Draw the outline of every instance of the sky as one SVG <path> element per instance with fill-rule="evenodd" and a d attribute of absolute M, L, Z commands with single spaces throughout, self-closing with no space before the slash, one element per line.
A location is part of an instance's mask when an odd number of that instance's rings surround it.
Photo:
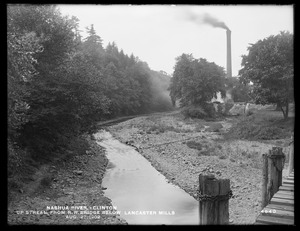
<path fill-rule="evenodd" d="M 132 53 L 141 60 L 148 63 L 149 67 L 153 70 L 158 71 L 163 70 L 169 74 L 173 73 L 176 61 L 175 58 L 183 54 L 192 54 L 195 59 L 204 58 L 209 62 L 213 62 L 222 67 L 226 70 L 226 29 L 219 27 L 214 27 L 207 19 L 211 19 L 223 26 L 228 27 L 231 31 L 232 75 L 238 77 L 238 72 L 241 68 L 242 55 L 248 55 L 247 48 L 258 41 L 273 35 L 277 35 L 282 31 L 288 31 L 293 33 L 294 25 L 294 13 L 292 5 L 91 5 L 87 4 L 81 5 L 70 4 L 66 5 L 58 5 L 63 15 L 76 16 L 79 20 L 79 25 L 83 36 L 86 37 L 86 27 L 93 24 L 97 34 L 102 38 L 104 49 L 109 42 L 113 42 L 128 55 Z"/>

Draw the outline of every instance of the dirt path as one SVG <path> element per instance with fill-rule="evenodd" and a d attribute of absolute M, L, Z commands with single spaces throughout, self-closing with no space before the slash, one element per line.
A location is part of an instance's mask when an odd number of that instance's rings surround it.
<path fill-rule="evenodd" d="M 72 159 L 68 159 L 68 163 L 62 162 L 55 164 L 42 166 L 35 174 L 32 178 L 32 182 L 21 193 L 14 195 L 14 199 L 8 206 L 8 225 L 31 224 L 123 224 L 127 223 L 118 216 L 114 214 L 110 199 L 106 198 L 101 184 L 107 163 L 107 159 L 103 150 L 92 140 L 88 139 L 90 148 L 85 155 L 73 155 Z"/>
<path fill-rule="evenodd" d="M 230 200 L 230 222 L 234 224 L 253 224 L 260 210 L 261 188 L 261 164 L 260 155 L 267 152 L 274 144 L 274 142 L 264 143 L 252 141 L 240 140 L 224 140 L 221 134 L 231 127 L 230 120 L 214 122 L 208 122 L 201 120 L 185 120 L 178 112 L 172 112 L 159 115 L 144 116 L 132 119 L 110 127 L 109 130 L 116 138 L 125 143 L 135 146 L 140 153 L 151 162 L 156 169 L 166 176 L 168 180 L 179 186 L 196 199 L 198 194 L 198 178 L 200 173 L 208 172 L 214 174 L 218 177 L 230 179 L 233 196 Z M 285 147 L 284 152 L 288 151 Z"/>

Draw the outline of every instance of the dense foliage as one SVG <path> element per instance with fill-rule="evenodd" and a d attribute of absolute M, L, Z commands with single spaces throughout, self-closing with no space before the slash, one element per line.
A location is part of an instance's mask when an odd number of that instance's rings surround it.
<path fill-rule="evenodd" d="M 247 83 L 251 81 L 253 85 L 252 97 L 256 103 L 266 104 L 269 103 L 277 104 L 281 109 L 285 118 L 288 118 L 289 103 L 293 101 L 293 93 L 294 95 L 293 86 L 294 69 L 293 44 L 293 35 L 288 32 L 282 32 L 275 36 L 270 36 L 251 45 L 248 49 L 248 55 L 243 56 L 242 63 L 243 68 L 239 72 L 243 81 Z"/>
<path fill-rule="evenodd" d="M 176 100 L 179 100 L 181 107 L 192 106 L 201 106 L 208 115 L 210 115 L 213 108 L 208 104 L 213 98 L 213 97 L 217 98 L 217 93 L 221 92 L 222 97 L 225 97 L 225 73 L 223 68 L 219 66 L 214 63 L 209 62 L 205 59 L 194 59 L 191 54 L 183 54 L 176 58 L 176 62 L 172 80 L 171 81 L 170 90 L 170 94 L 173 104 L 175 104 Z"/>
<path fill-rule="evenodd" d="M 242 83 L 240 79 L 236 77 L 227 77 L 226 80 L 226 90 L 230 93 L 232 98 L 234 102 L 247 102 L 251 100 L 250 95 L 251 90 L 251 86 L 248 84 L 246 84 Z"/>
<path fill-rule="evenodd" d="M 80 36 L 78 26 L 78 19 L 74 17 L 63 16 L 57 7 L 52 5 L 8 5 L 7 10 L 8 72 L 8 137 L 11 149 L 13 149 L 12 144 L 18 144 L 21 148 L 25 148 L 35 156 L 47 155 L 64 147 L 71 138 L 88 131 L 98 121 L 114 117 L 150 112 L 157 109 L 162 110 L 170 109 L 171 101 L 164 97 L 161 98 L 153 84 L 159 85 L 168 84 L 170 77 L 160 72 L 152 71 L 145 62 L 143 62 L 133 55 L 128 56 L 113 43 L 109 43 L 104 49 L 102 39 L 96 32 L 93 25 L 87 28 L 88 36 L 84 39 Z M 160 89 L 165 92 L 168 85 Z"/>

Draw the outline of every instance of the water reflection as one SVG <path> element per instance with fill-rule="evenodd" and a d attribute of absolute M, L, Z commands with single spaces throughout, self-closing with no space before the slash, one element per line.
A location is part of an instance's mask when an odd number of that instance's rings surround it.
<path fill-rule="evenodd" d="M 192 225 L 199 224 L 198 205 L 197 201 L 177 186 L 168 183 L 165 177 L 161 174 L 141 155 L 132 147 L 124 144 L 113 138 L 109 132 L 102 130 L 94 135 L 100 145 L 106 148 L 107 156 L 111 163 L 111 168 L 108 168 L 103 180 L 102 186 L 107 188 L 105 195 L 111 199 L 113 205 L 117 207 L 117 210 L 121 212 L 121 217 L 125 219 L 130 224 L 190 224 Z"/>

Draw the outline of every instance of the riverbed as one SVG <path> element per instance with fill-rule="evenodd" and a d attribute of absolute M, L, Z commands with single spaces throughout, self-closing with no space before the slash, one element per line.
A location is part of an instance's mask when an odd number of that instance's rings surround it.
<path fill-rule="evenodd" d="M 145 158 L 133 147 L 122 143 L 113 137 L 108 131 L 101 130 L 94 135 L 98 144 L 105 148 L 107 157 L 109 160 L 108 166 L 102 182 L 102 186 L 105 190 L 105 196 L 110 198 L 120 216 L 130 224 L 161 225 L 159 224 L 190 225 L 195 225 L 199 224 L 199 202 L 178 186 L 171 183 L 159 172 L 151 165 L 149 161 Z"/>

